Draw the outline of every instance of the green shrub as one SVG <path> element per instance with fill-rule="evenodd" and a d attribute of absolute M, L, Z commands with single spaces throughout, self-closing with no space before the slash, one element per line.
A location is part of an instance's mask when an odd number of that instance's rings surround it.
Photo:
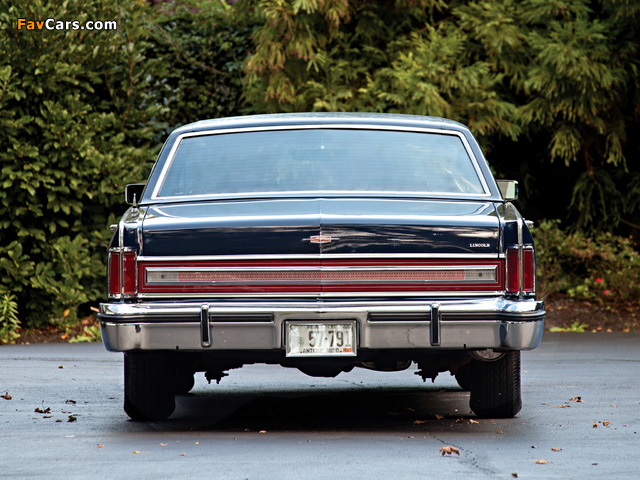
<path fill-rule="evenodd" d="M 633 242 L 629 239 L 602 232 L 591 237 L 579 232 L 569 232 L 560 228 L 559 221 L 543 221 L 533 229 L 537 255 L 538 291 L 543 298 L 552 294 L 566 294 L 575 298 L 588 299 L 603 303 L 628 302 L 640 302 L 640 253 L 634 249 Z"/>
<path fill-rule="evenodd" d="M 163 75 L 159 60 L 148 60 L 145 56 L 151 45 L 147 22 L 151 8 L 117 0 L 91 0 L 80 2 L 61 2 L 31 0 L 0 3 L 0 31 L 4 54 L 0 59 L 0 142 L 4 147 L 0 151 L 0 273 L 16 296 L 20 312 L 26 326 L 40 326 L 53 319 L 73 322 L 79 305 L 98 301 L 104 292 L 105 250 L 109 237 L 108 226 L 122 210 L 122 194 L 125 183 L 145 178 L 158 150 L 157 136 L 167 125 L 161 121 L 164 109 L 151 86 L 157 77 Z M 16 28 L 18 18 L 41 21 L 51 18 L 62 20 L 118 20 L 118 31 L 56 30 L 29 30 Z"/>
<path fill-rule="evenodd" d="M 20 322 L 18 319 L 18 310 L 15 296 L 4 287 L 0 287 L 0 343 L 4 344 L 11 343 L 15 343 L 15 340 L 21 336 L 17 333 L 20 328 Z"/>
<path fill-rule="evenodd" d="M 99 326 L 85 326 L 83 329 L 83 333 L 76 336 L 70 339 L 68 343 L 81 343 L 98 342 L 102 341 L 101 332 Z"/>

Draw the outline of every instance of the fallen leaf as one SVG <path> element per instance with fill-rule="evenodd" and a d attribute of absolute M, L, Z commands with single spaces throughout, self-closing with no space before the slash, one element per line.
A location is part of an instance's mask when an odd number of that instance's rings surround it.
<path fill-rule="evenodd" d="M 46 414 L 51 413 L 50 407 L 48 407 L 45 409 L 44 410 L 37 407 L 34 411 L 35 413 L 39 413 Z"/>
<path fill-rule="evenodd" d="M 464 419 L 463 418 L 459 418 L 458 420 L 457 418 L 455 422 L 458 423 L 464 423 Z"/>
<path fill-rule="evenodd" d="M 186 453 L 180 453 L 179 456 L 186 456 Z"/>
<path fill-rule="evenodd" d="M 64 318 L 68 317 L 70 313 L 70 309 L 68 308 L 63 311 L 63 316 Z"/>
<path fill-rule="evenodd" d="M 67 333 L 64 334 L 59 337 L 63 340 L 67 340 L 65 339 L 69 338 L 69 334 Z"/>
<path fill-rule="evenodd" d="M 604 425 L 602 426 L 609 426 L 611 422 L 609 421 L 605 421 L 601 423 Z"/>
<path fill-rule="evenodd" d="M 440 420 L 444 419 L 444 416 L 443 415 L 435 414 L 435 418 L 438 420 Z"/>
<path fill-rule="evenodd" d="M 497 430 L 497 434 L 503 434 L 503 431 L 499 430 Z"/>
<path fill-rule="evenodd" d="M 159 445 L 163 447 L 169 445 L 166 443 L 160 443 Z"/>
<path fill-rule="evenodd" d="M 478 424 L 481 422 L 471 419 L 470 418 L 470 423 L 474 424 Z"/>
<path fill-rule="evenodd" d="M 597 422 L 596 424 L 595 422 L 592 426 L 593 428 L 597 428 L 598 426 Z"/>
<path fill-rule="evenodd" d="M 427 420 L 416 420 L 412 423 L 418 425 L 420 424 L 423 424 L 427 422 Z"/>
<path fill-rule="evenodd" d="M 260 429 L 259 434 L 265 434 L 268 432 L 265 430 L 261 430 Z"/>
<path fill-rule="evenodd" d="M 510 475 L 514 478 L 518 478 L 518 473 L 515 472 Z"/>
<path fill-rule="evenodd" d="M 195 442 L 195 445 L 199 445 L 199 442 Z"/>
<path fill-rule="evenodd" d="M 547 464 L 547 461 L 543 459 L 539 459 L 541 460 L 536 460 L 535 463 L 538 464 Z"/>
<path fill-rule="evenodd" d="M 104 448 L 104 445 L 99 444 L 98 443 L 97 448 Z"/>
<path fill-rule="evenodd" d="M 613 404 L 612 403 L 611 407 L 616 408 L 617 408 L 617 405 Z"/>
<path fill-rule="evenodd" d="M 139 451 L 135 450 L 137 451 L 133 451 L 133 454 L 138 454 L 141 452 Z"/>
<path fill-rule="evenodd" d="M 561 448 L 553 447 L 550 449 L 554 452 L 561 452 L 562 450 Z"/>
<path fill-rule="evenodd" d="M 68 422 L 73 422 L 77 421 L 77 417 L 73 415 L 69 415 L 68 418 Z"/>
<path fill-rule="evenodd" d="M 0 396 L 6 400 L 11 400 L 12 398 L 12 396 L 7 392 L 6 391 L 5 395 Z"/>
<path fill-rule="evenodd" d="M 59 369 L 63 369 L 66 368 L 62 365 L 61 365 L 57 368 Z"/>
<path fill-rule="evenodd" d="M 77 402 L 76 401 L 71 399 L 68 399 L 64 402 L 67 404 L 74 404 L 74 406 Z"/>
<path fill-rule="evenodd" d="M 449 454 L 450 455 L 454 453 L 458 455 L 459 456 L 460 454 L 458 449 L 452 446 L 445 446 L 445 447 L 439 449 L 443 457 L 445 454 Z"/>
<path fill-rule="evenodd" d="M 580 396 L 578 396 L 571 398 L 570 401 L 574 403 L 584 403 Z"/>
<path fill-rule="evenodd" d="M 532 449 L 536 449 L 539 447 L 535 446 L 531 446 Z"/>

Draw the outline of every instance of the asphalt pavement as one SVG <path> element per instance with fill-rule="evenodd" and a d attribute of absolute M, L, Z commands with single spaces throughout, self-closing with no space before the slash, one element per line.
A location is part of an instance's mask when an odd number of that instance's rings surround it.
<path fill-rule="evenodd" d="M 368 479 L 461 478 L 582 479 L 587 478 L 632 479 L 640 476 L 640 333 L 546 334 L 540 349 L 522 353 L 523 410 L 515 419 L 477 420 L 468 408 L 468 393 L 461 390 L 451 376 L 443 373 L 433 384 L 414 375 L 416 368 L 401 372 L 383 373 L 357 369 L 332 379 L 311 378 L 295 370 L 257 364 L 233 371 L 218 384 L 209 385 L 200 373 L 193 392 L 178 398 L 176 413 L 166 422 L 132 423 L 122 409 L 122 355 L 106 352 L 101 344 L 55 344 L 0 346 L 0 458 L 0 478 L 105 478 L 319 479 L 330 478 Z"/>

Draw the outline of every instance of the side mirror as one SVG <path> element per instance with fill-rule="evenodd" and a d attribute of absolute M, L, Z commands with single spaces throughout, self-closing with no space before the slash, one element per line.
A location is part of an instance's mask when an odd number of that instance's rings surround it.
<path fill-rule="evenodd" d="M 146 184 L 128 184 L 125 189 L 125 202 L 130 205 L 136 206 L 139 202 L 143 192 Z"/>
<path fill-rule="evenodd" d="M 513 201 L 517 200 L 518 196 L 518 182 L 514 180 L 497 180 L 497 183 L 504 200 L 509 201 Z"/>

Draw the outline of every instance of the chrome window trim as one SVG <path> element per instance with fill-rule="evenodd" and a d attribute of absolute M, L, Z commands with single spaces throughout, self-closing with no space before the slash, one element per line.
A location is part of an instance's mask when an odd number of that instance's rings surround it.
<path fill-rule="evenodd" d="M 359 124 L 318 124 L 316 125 L 289 125 L 219 129 L 184 133 L 179 135 L 173 145 L 152 192 L 151 199 L 161 201 L 165 200 L 176 201 L 211 199 L 250 198 L 270 196 L 280 197 L 332 195 L 338 196 L 386 196 L 411 197 L 416 196 L 433 198 L 464 199 L 479 198 L 483 199 L 491 197 L 491 193 L 478 161 L 465 136 L 461 131 L 434 128 L 404 127 L 381 125 Z M 232 194 L 214 194 L 171 196 L 159 196 L 159 192 L 164 183 L 167 173 L 173 162 L 177 150 L 183 139 L 191 137 L 267 131 L 300 130 L 313 130 L 315 129 L 338 130 L 376 130 L 454 135 L 461 140 L 465 149 L 471 160 L 474 169 L 480 181 L 484 193 L 479 194 L 436 192 L 350 191 L 329 191 L 325 190 L 305 191 L 273 192 L 240 192 Z"/>

